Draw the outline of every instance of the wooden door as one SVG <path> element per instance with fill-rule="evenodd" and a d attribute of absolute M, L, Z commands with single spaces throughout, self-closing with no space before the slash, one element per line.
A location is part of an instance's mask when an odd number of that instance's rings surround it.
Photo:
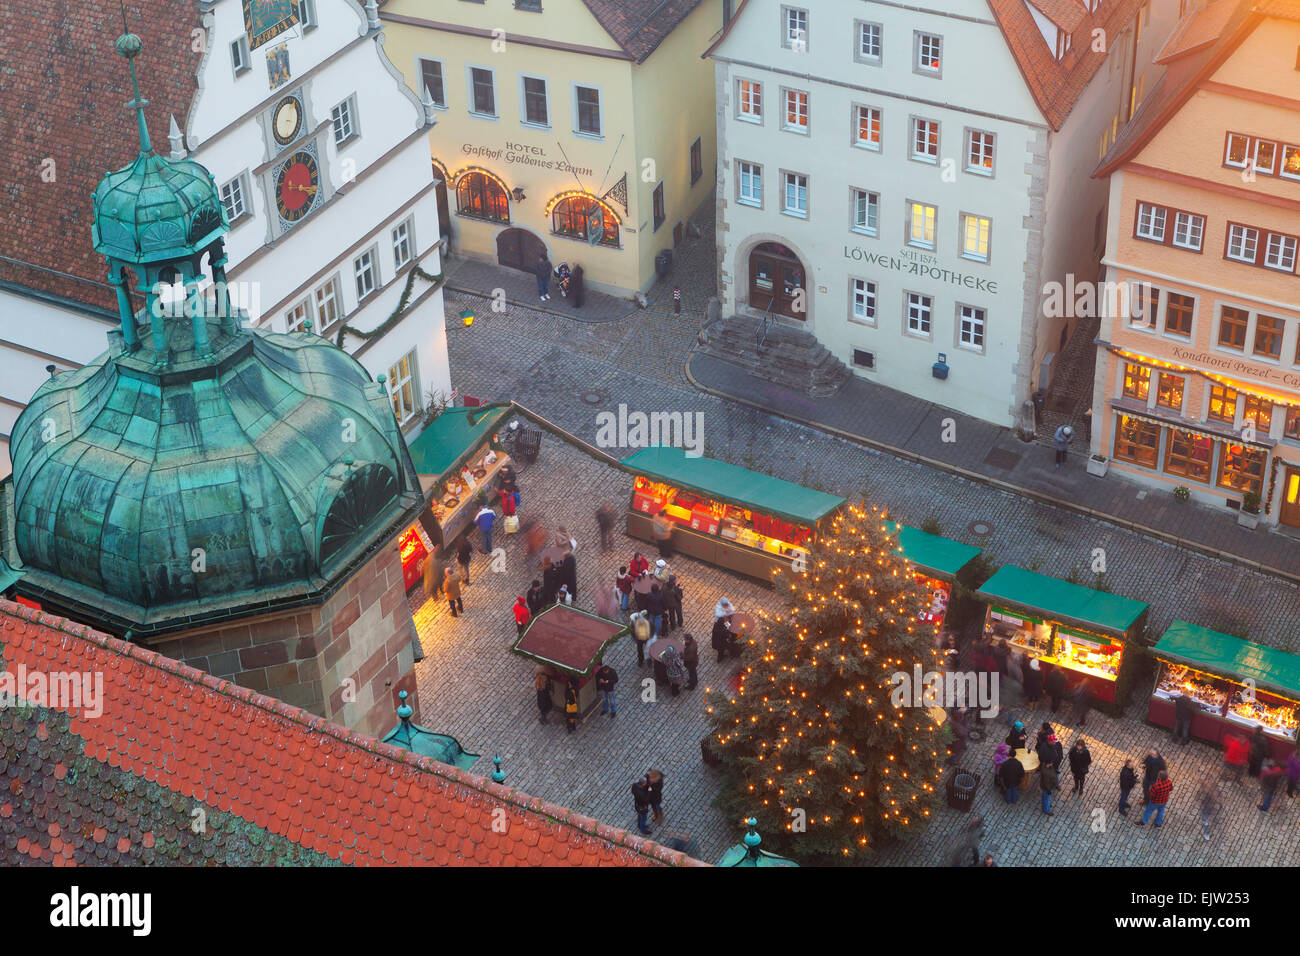
<path fill-rule="evenodd" d="M 804 319 L 806 310 L 796 312 L 795 305 L 796 299 L 805 282 L 804 270 L 797 260 L 756 250 L 750 257 L 750 275 L 749 306 L 763 312 L 770 306 L 773 313 L 793 318 Z"/>
<path fill-rule="evenodd" d="M 1290 527 L 1300 527 L 1300 467 L 1290 466 L 1285 468 L 1282 495 L 1282 500 L 1279 518 L 1280 522 Z"/>
<path fill-rule="evenodd" d="M 545 247 L 541 240 L 530 232 L 517 228 L 512 228 L 503 231 L 498 237 L 497 242 L 498 263 L 503 266 L 532 273 L 539 256 L 545 252 Z"/>

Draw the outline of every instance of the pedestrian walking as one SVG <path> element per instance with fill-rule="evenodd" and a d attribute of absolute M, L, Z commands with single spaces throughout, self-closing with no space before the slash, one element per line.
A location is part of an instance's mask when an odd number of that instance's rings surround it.
<path fill-rule="evenodd" d="M 1286 763 L 1287 793 L 1288 798 L 1294 797 L 1297 789 L 1300 785 L 1300 748 L 1289 755 Z"/>
<path fill-rule="evenodd" d="M 1022 662 L 1022 686 L 1026 701 L 1032 709 L 1036 709 L 1042 694 L 1043 686 L 1043 677 L 1040 664 L 1037 659 L 1026 657 Z"/>
<path fill-rule="evenodd" d="M 984 821 L 982 815 L 972 815 L 953 841 L 949 859 L 952 866 L 974 866 L 979 864 L 979 845 L 982 841 L 985 833 Z"/>
<path fill-rule="evenodd" d="M 1126 815 L 1129 807 L 1129 795 L 1137 783 L 1137 776 L 1133 766 L 1132 758 L 1126 758 L 1119 775 L 1120 796 L 1118 806 L 1118 812 L 1122 815 Z"/>
<path fill-rule="evenodd" d="M 1001 768 L 1003 764 L 1011 755 L 1011 748 L 1005 743 L 1000 743 L 997 747 L 992 761 L 993 767 L 993 778 L 996 788 L 1005 796 L 1001 773 Z"/>
<path fill-rule="evenodd" d="M 446 566 L 432 555 L 426 558 L 422 571 L 422 587 L 427 596 L 431 598 L 437 598 L 442 596 L 443 581 L 445 577 Z"/>
<path fill-rule="evenodd" d="M 1007 643 L 1004 639 L 999 639 L 996 644 L 992 647 L 991 653 L 994 659 L 997 673 L 1005 679 L 1008 675 L 1010 649 Z"/>
<path fill-rule="evenodd" d="M 945 763 L 956 766 L 962 758 L 966 750 L 969 731 L 967 724 L 969 709 L 963 705 L 953 709 L 949 722 L 954 736 L 949 746 L 949 755 Z"/>
<path fill-rule="evenodd" d="M 576 552 L 578 549 L 578 543 L 565 526 L 562 525 L 558 527 L 555 540 L 555 545 L 565 551 L 571 551 Z"/>
<path fill-rule="evenodd" d="M 1155 824 L 1157 828 L 1162 826 L 1166 807 L 1173 790 L 1173 785 L 1166 770 L 1161 770 L 1156 780 L 1152 785 L 1148 793 L 1148 801 L 1141 820 L 1137 821 L 1137 825 L 1141 826 L 1146 824 L 1154 811 L 1156 817 Z"/>
<path fill-rule="evenodd" d="M 529 519 L 524 530 L 525 546 L 525 567 L 531 569 L 534 560 L 540 553 L 545 546 L 547 534 L 545 526 L 540 522 L 534 519 Z"/>
<path fill-rule="evenodd" d="M 1268 811 L 1285 777 L 1285 771 L 1283 767 L 1270 759 L 1266 759 L 1261 769 L 1260 778 L 1261 803 L 1257 807 L 1262 811 Z"/>
<path fill-rule="evenodd" d="M 1068 448 L 1073 439 L 1073 428 L 1068 425 L 1062 425 L 1056 431 L 1053 436 L 1055 452 L 1055 467 L 1057 471 L 1067 462 Z"/>
<path fill-rule="evenodd" d="M 683 626 L 682 602 L 683 592 L 677 581 L 676 576 L 670 574 L 664 588 L 664 601 L 666 618 L 665 633 L 669 633 Z"/>
<path fill-rule="evenodd" d="M 1091 709 L 1093 698 L 1089 687 L 1084 679 L 1080 679 L 1071 693 L 1071 699 L 1074 709 L 1074 719 L 1079 727 L 1085 726 L 1086 718 Z"/>
<path fill-rule="evenodd" d="M 612 534 L 615 518 L 615 511 L 607 501 L 597 509 L 595 517 L 600 537 L 600 546 L 602 551 L 609 552 L 613 551 Z"/>
<path fill-rule="evenodd" d="M 1211 838 L 1210 834 L 1212 825 L 1216 820 L 1221 807 L 1221 803 L 1210 780 L 1205 780 L 1201 786 L 1198 798 L 1198 804 L 1200 812 L 1202 834 L 1205 841 L 1209 842 Z"/>
<path fill-rule="evenodd" d="M 1252 733 L 1249 743 L 1248 775 L 1257 779 L 1260 775 L 1263 764 L 1268 752 L 1268 742 L 1262 727 L 1257 725 Z"/>
<path fill-rule="evenodd" d="M 638 666 L 645 666 L 645 647 L 651 636 L 651 625 L 646 611 L 638 611 L 631 614 L 631 627 L 633 636 L 636 643 Z"/>
<path fill-rule="evenodd" d="M 448 601 L 452 617 L 456 617 L 464 611 L 460 582 L 451 568 L 446 568 L 442 590 Z"/>
<path fill-rule="evenodd" d="M 1027 750 L 1027 731 L 1023 722 L 1015 721 L 1005 741 L 1010 750 L 1014 752 L 1022 749 Z"/>
<path fill-rule="evenodd" d="M 596 673 L 596 686 L 602 701 L 601 714 L 609 713 L 610 720 L 616 717 L 616 702 L 614 693 L 618 678 L 617 672 L 608 663 L 604 663 Z"/>
<path fill-rule="evenodd" d="M 1244 773 L 1249 755 L 1249 745 L 1245 739 L 1239 735 L 1233 734 L 1227 737 L 1224 744 L 1225 752 L 1224 756 L 1226 768 L 1225 778 L 1230 777 L 1240 784 Z"/>
<path fill-rule="evenodd" d="M 1013 753 L 1002 763 L 1000 771 L 1005 803 L 1013 804 L 1017 802 L 1019 788 L 1025 776 L 1025 770 L 1023 765 Z"/>
<path fill-rule="evenodd" d="M 678 696 L 682 687 L 687 682 L 688 676 L 687 669 L 675 647 L 670 644 L 663 653 L 661 658 L 666 670 L 671 689 L 671 696 Z"/>
<path fill-rule="evenodd" d="M 575 679 L 571 678 L 566 682 L 565 691 L 565 713 L 567 732 L 572 733 L 576 728 L 579 714 L 578 691 L 578 685 Z"/>
<path fill-rule="evenodd" d="M 688 633 L 684 635 L 684 646 L 681 657 L 683 662 L 687 669 L 688 678 L 686 690 L 694 690 L 698 684 L 699 648 L 692 634 Z"/>
<path fill-rule="evenodd" d="M 652 525 L 653 533 L 661 558 L 665 560 L 673 556 L 672 541 L 673 523 L 665 509 L 661 509 L 655 517 Z"/>
<path fill-rule="evenodd" d="M 1053 792 L 1059 788 L 1059 775 L 1056 767 L 1049 764 L 1042 764 L 1039 771 L 1040 786 L 1042 793 L 1042 812 L 1050 816 L 1054 815 L 1051 808 Z"/>
<path fill-rule="evenodd" d="M 535 670 L 535 685 L 537 706 L 539 711 L 539 723 L 546 724 L 549 712 L 552 707 L 552 684 L 550 676 L 544 667 L 540 666 Z"/>
<path fill-rule="evenodd" d="M 1092 759 L 1091 754 L 1083 740 L 1079 738 L 1069 751 L 1069 764 L 1074 783 L 1072 793 L 1082 795 L 1085 778 L 1089 770 Z"/>
<path fill-rule="evenodd" d="M 1185 745 L 1189 742 L 1191 725 L 1196 706 L 1190 696 L 1181 693 L 1174 701 L 1175 715 L 1174 739 L 1181 745 Z"/>
<path fill-rule="evenodd" d="M 1051 709 L 1053 713 L 1057 712 L 1059 706 L 1066 693 L 1066 676 L 1062 667 L 1056 666 L 1051 668 L 1044 681 L 1044 688 L 1051 703 Z"/>
<path fill-rule="evenodd" d="M 542 584 L 539 580 L 533 579 L 527 592 L 526 597 L 526 603 L 530 614 L 535 616 L 548 605 L 544 602 Z"/>
<path fill-rule="evenodd" d="M 552 272 L 552 264 L 544 251 L 539 254 L 534 266 L 534 271 L 537 281 L 539 299 L 543 301 L 550 299 L 549 289 Z"/>
<path fill-rule="evenodd" d="M 473 551 L 468 530 L 459 540 L 457 547 L 457 561 L 461 568 L 462 583 L 467 586 L 471 583 L 469 575 Z"/>
<path fill-rule="evenodd" d="M 562 557 L 560 564 L 560 580 L 562 585 L 567 586 L 568 592 L 573 598 L 577 599 L 578 593 L 576 574 L 576 559 L 572 550 L 567 550 Z"/>
<path fill-rule="evenodd" d="M 492 533 L 496 515 L 492 508 L 485 503 L 475 517 L 474 521 L 482 535 L 481 549 L 484 554 L 490 554 L 492 550 Z"/>
<path fill-rule="evenodd" d="M 652 831 L 648 824 L 648 819 L 652 809 L 648 787 L 645 778 L 633 783 L 631 787 L 634 800 L 634 810 L 636 814 L 638 832 L 644 835 L 650 835 Z"/>
<path fill-rule="evenodd" d="M 662 630 L 664 614 L 664 596 L 659 584 L 655 583 L 651 587 L 651 591 L 646 597 L 646 607 L 654 636 L 658 639 Z"/>
<path fill-rule="evenodd" d="M 1149 803 L 1150 795 L 1150 790 L 1159 777 L 1160 773 L 1168 770 L 1164 759 L 1156 748 L 1152 748 L 1144 759 L 1143 788 L 1144 793 L 1143 804 Z"/>
<path fill-rule="evenodd" d="M 652 768 L 648 773 L 646 779 L 646 786 L 653 813 L 653 819 L 656 824 L 662 824 L 664 815 L 662 805 L 664 782 L 664 776 L 662 772 Z"/>
<path fill-rule="evenodd" d="M 531 619 L 531 612 L 528 607 L 526 597 L 524 596 L 518 596 L 513 609 L 514 616 L 517 627 L 518 636 L 521 638 Z"/>
<path fill-rule="evenodd" d="M 619 616 L 619 593 L 613 585 L 609 585 L 603 588 L 598 588 L 594 605 L 595 613 L 600 617 L 610 620 L 616 620 Z"/>

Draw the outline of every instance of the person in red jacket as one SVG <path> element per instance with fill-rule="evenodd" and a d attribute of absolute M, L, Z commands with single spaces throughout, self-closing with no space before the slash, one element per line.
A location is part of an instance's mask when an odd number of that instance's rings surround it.
<path fill-rule="evenodd" d="M 637 578 L 648 570 L 649 566 L 648 560 L 639 552 L 635 552 L 631 561 L 628 566 L 628 570 L 633 578 Z"/>
<path fill-rule="evenodd" d="M 1239 785 L 1242 781 L 1249 755 L 1249 744 L 1245 739 L 1237 735 L 1230 735 L 1225 743 L 1225 763 L 1227 767 L 1228 774 L 1233 777 Z"/>
<path fill-rule="evenodd" d="M 1137 821 L 1137 825 L 1141 826 L 1146 824 L 1154 811 L 1156 817 L 1155 824 L 1157 828 L 1162 826 L 1165 809 L 1173 789 L 1173 782 L 1169 779 L 1167 771 L 1161 770 L 1157 780 L 1152 786 L 1149 793 L 1149 800 L 1141 820 Z"/>
<path fill-rule="evenodd" d="M 628 613 L 634 581 L 634 576 L 630 574 L 627 567 L 620 567 L 615 583 L 619 596 L 619 608 L 624 614 Z"/>
<path fill-rule="evenodd" d="M 1285 771 L 1281 765 L 1267 759 L 1265 759 L 1260 776 L 1260 784 L 1262 801 L 1257 808 L 1262 811 L 1268 811 L 1273 800 L 1276 795 L 1285 776 Z"/>
<path fill-rule="evenodd" d="M 518 493 L 512 490 L 502 489 L 498 492 L 501 502 L 503 517 L 516 516 L 519 499 Z"/>
<path fill-rule="evenodd" d="M 531 619 L 531 613 L 528 607 L 524 596 L 518 596 L 513 609 L 519 636 L 522 636 L 527 626 Z"/>

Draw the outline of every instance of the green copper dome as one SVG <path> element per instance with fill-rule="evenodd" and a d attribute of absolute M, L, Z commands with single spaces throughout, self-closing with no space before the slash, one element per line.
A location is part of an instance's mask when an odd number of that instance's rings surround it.
<path fill-rule="evenodd" d="M 105 256 L 132 263 L 140 263 L 189 256 L 205 248 L 226 231 L 229 224 L 213 178 L 204 167 L 192 160 L 173 161 L 151 153 L 142 153 L 129 165 L 104 177 L 93 194 L 95 213 L 92 229 L 92 239 L 95 249 Z"/>

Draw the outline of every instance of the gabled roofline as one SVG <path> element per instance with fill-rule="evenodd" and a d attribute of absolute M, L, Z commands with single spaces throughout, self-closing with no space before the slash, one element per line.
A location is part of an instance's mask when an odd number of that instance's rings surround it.
<path fill-rule="evenodd" d="M 729 22 L 721 31 L 714 42 L 700 55 L 702 59 L 711 57 L 715 51 L 727 38 L 742 14 L 749 4 L 750 0 L 741 0 L 739 6 L 735 9 Z"/>

